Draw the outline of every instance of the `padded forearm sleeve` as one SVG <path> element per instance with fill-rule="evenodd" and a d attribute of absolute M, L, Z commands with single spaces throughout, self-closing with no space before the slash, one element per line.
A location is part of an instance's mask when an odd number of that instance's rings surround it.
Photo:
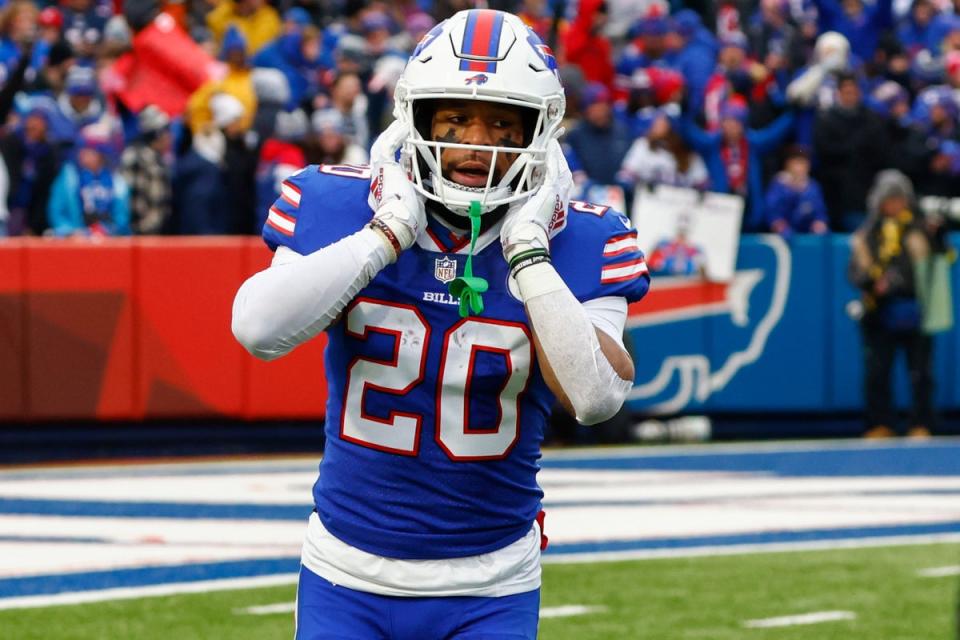
<path fill-rule="evenodd" d="M 305 257 L 283 247 L 279 248 L 272 265 L 267 269 L 252 276 L 240 288 L 233 303 L 232 328 L 235 337 L 253 356 L 269 361 L 283 355 L 327 328 L 353 298 L 389 261 L 388 249 L 376 232 L 368 227 Z"/>
<path fill-rule="evenodd" d="M 573 407 L 577 421 L 583 424 L 595 424 L 611 418 L 619 410 L 632 386 L 632 382 L 619 377 L 602 351 L 593 325 L 583 307 L 574 296 L 550 263 L 540 263 L 521 270 L 517 275 L 517 283 L 530 320 L 543 352 L 561 387 Z"/>

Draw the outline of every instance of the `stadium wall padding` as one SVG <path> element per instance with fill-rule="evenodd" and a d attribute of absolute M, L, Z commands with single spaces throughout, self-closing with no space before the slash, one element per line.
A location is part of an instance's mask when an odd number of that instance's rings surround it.
<path fill-rule="evenodd" d="M 322 372 L 323 339 L 304 345 L 283 359 L 267 363 L 251 358 L 233 338 L 230 328 L 231 306 L 235 291 L 248 275 L 267 266 L 272 255 L 258 238 L 141 238 L 88 241 L 13 238 L 0 244 L 0 420 L 112 419 L 233 417 L 250 419 L 318 418 L 323 416 L 326 398 Z"/>
<path fill-rule="evenodd" d="M 849 304 L 861 296 L 847 281 L 849 236 L 838 234 L 827 236 L 795 236 L 789 243 L 774 235 L 743 236 L 738 254 L 736 276 L 727 289 L 724 304 L 706 303 L 694 309 L 677 298 L 674 313 L 648 318 L 642 302 L 631 306 L 630 335 L 634 342 L 637 379 L 631 402 L 632 408 L 656 413 L 693 412 L 844 412 L 861 410 L 863 402 L 863 355 L 858 323 L 846 312 Z M 935 337 L 936 404 L 939 409 L 960 409 L 960 382 L 951 364 L 960 345 L 960 333 L 956 329 Z M 909 404 L 909 384 L 900 353 L 891 385 L 899 407 Z M 659 288 L 656 274 L 648 296 L 662 295 L 657 308 L 670 307 L 671 282 Z M 953 264 L 953 282 L 960 278 L 960 264 Z"/>
<path fill-rule="evenodd" d="M 230 329 L 231 304 L 236 290 L 247 276 L 267 266 L 272 255 L 258 238 L 158 238 L 91 240 L 9 239 L 0 242 L 0 420 L 200 418 L 281 419 L 322 418 L 326 401 L 322 337 L 275 361 L 263 363 L 248 355 L 233 339 Z M 742 238 L 734 282 L 720 286 L 693 279 L 655 277 L 648 299 L 631 307 L 630 330 L 638 376 L 630 404 L 633 409 L 658 413 L 689 412 L 830 412 L 858 410 L 862 404 L 862 355 L 858 328 L 845 309 L 859 294 L 846 282 L 847 236 L 797 237 L 788 243 L 775 236 L 757 235 Z M 960 332 L 936 336 L 937 406 L 941 409 L 960 409 L 960 380 L 951 364 L 960 348 Z M 899 362 L 893 386 L 899 404 L 909 399 L 907 376 Z"/>

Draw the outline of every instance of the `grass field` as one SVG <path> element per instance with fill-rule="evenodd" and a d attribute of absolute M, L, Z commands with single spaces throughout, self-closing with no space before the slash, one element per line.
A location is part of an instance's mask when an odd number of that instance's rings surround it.
<path fill-rule="evenodd" d="M 956 618 L 958 576 L 919 577 L 919 570 L 960 565 L 960 544 L 936 544 L 859 549 L 663 559 L 587 564 L 547 564 L 544 569 L 543 608 L 576 605 L 601 608 L 585 615 L 542 619 L 540 637 L 546 640 L 951 640 L 957 639 Z M 289 586 L 48 608 L 0 611 L 0 637 L 4 640 L 194 640 L 289 640 L 293 634 L 291 614 L 253 615 L 241 612 L 243 608 L 293 602 L 294 586 Z M 849 612 L 848 619 L 809 625 L 771 628 L 748 628 L 745 621 L 825 611 Z"/>

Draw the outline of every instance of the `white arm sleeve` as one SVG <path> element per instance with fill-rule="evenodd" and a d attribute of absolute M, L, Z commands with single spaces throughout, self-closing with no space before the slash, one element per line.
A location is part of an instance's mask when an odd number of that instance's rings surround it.
<path fill-rule="evenodd" d="M 279 247 L 269 268 L 252 276 L 240 287 L 233 304 L 232 329 L 235 337 L 252 355 L 265 360 L 276 359 L 326 329 L 360 290 L 389 262 L 388 250 L 376 232 L 367 227 L 356 233 L 309 255 L 303 256 L 286 247 Z"/>
<path fill-rule="evenodd" d="M 804 106 L 810 106 L 814 103 L 817 91 L 820 89 L 826 76 L 826 71 L 822 65 L 815 64 L 802 74 L 791 82 L 787 87 L 786 94 L 789 101 Z"/>
<path fill-rule="evenodd" d="M 593 301 L 589 311 L 579 303 L 551 264 L 539 263 L 521 270 L 517 275 L 517 283 L 531 323 L 544 353 L 560 385 L 573 407 L 577 421 L 583 424 L 595 424 L 611 418 L 619 410 L 632 386 L 632 381 L 621 379 L 601 350 L 592 317 L 600 318 L 599 328 L 622 344 L 622 330 L 626 315 L 626 302 L 622 297 L 622 313 L 610 312 L 609 308 L 621 304 L 612 302 L 613 298 L 603 298 Z"/>
<path fill-rule="evenodd" d="M 592 325 L 602 331 L 622 348 L 624 349 L 623 334 L 627 316 L 627 302 L 625 298 L 617 296 L 610 296 L 586 300 L 582 305 Z"/>

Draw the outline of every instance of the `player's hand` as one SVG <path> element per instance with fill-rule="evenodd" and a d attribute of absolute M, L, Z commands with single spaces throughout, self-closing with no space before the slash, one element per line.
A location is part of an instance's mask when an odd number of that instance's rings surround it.
<path fill-rule="evenodd" d="M 549 251 L 549 241 L 551 226 L 554 220 L 566 215 L 570 192 L 573 187 L 573 178 L 559 144 L 555 139 L 548 143 L 545 161 L 545 175 L 544 182 L 534 195 L 525 202 L 513 206 L 506 215 L 501 231 L 501 240 L 504 256 L 508 262 L 520 254 L 536 249 Z"/>
<path fill-rule="evenodd" d="M 375 209 L 374 226 L 382 232 L 384 224 L 396 240 L 396 244 L 388 237 L 389 242 L 396 252 L 410 247 L 426 224 L 426 216 L 423 203 L 403 169 L 396 159 L 396 154 L 407 137 L 406 128 L 398 121 L 394 121 L 375 141 L 371 150 L 371 207 Z"/>

